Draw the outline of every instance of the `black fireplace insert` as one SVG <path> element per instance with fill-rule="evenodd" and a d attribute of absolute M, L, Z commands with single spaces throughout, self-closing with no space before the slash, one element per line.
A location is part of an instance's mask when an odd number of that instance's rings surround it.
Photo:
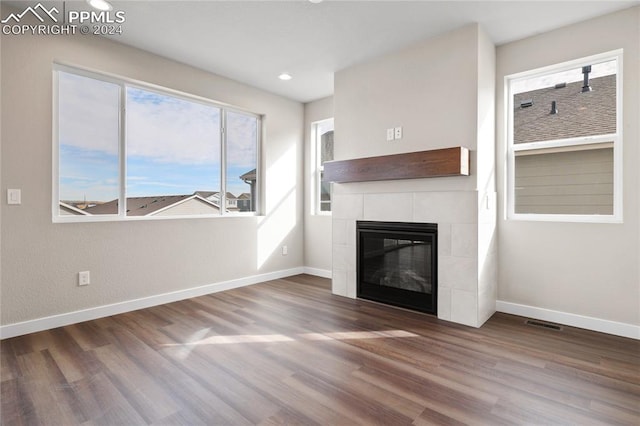
<path fill-rule="evenodd" d="M 357 297 L 437 315 L 437 224 L 422 223 L 357 221 Z"/>

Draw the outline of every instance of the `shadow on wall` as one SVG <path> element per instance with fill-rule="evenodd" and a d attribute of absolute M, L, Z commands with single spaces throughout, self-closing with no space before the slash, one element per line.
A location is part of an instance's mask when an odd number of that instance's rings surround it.
<path fill-rule="evenodd" d="M 266 215 L 258 219 L 257 246 L 257 269 L 260 270 L 269 258 L 277 252 L 282 243 L 295 227 L 297 223 L 296 212 L 297 201 L 296 194 L 296 186 L 297 154 L 296 146 L 292 145 L 276 162 L 267 169 L 266 180 L 269 184 L 269 190 L 265 205 Z"/>

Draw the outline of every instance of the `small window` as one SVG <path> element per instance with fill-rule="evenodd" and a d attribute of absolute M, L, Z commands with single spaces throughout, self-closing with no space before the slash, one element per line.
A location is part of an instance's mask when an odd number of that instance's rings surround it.
<path fill-rule="evenodd" d="M 239 212 L 255 212 L 257 200 L 257 169 L 258 153 L 257 149 L 258 143 L 259 122 L 258 117 L 233 111 L 227 111 L 226 116 L 226 181 L 226 202 L 227 209 L 234 209 Z"/>
<path fill-rule="evenodd" d="M 55 154 L 53 215 L 55 221 L 88 221 L 130 218 L 213 216 L 256 212 L 258 203 L 258 160 L 261 117 L 206 100 L 61 66 L 56 66 L 57 132 Z"/>
<path fill-rule="evenodd" d="M 506 78 L 509 96 L 508 189 L 507 216 L 512 219 L 560 221 L 617 222 L 622 219 L 621 105 L 621 87 L 620 68 L 622 52 L 596 56 Z"/>
<path fill-rule="evenodd" d="M 99 215 L 117 214 L 120 183 L 120 168 L 119 164 L 120 148 L 120 128 L 119 124 L 120 104 L 120 89 L 118 85 L 73 74 L 60 72 L 58 76 L 58 111 L 59 201 L 58 214 L 62 216 L 88 216 L 86 210 L 113 200 L 114 210 L 94 213 Z"/>
<path fill-rule="evenodd" d="M 331 187 L 330 183 L 322 181 L 324 170 L 324 162 L 333 160 L 334 150 L 334 119 L 328 119 L 314 123 L 313 122 L 312 133 L 315 157 L 314 160 L 314 170 L 315 168 L 314 178 L 315 210 L 316 214 L 327 214 L 331 212 Z"/>

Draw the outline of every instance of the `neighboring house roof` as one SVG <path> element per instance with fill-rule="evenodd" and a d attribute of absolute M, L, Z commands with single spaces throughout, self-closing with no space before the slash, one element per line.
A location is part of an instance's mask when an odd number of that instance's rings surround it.
<path fill-rule="evenodd" d="M 89 215 L 89 213 L 88 213 L 83 210 L 66 203 L 62 202 L 59 203 L 60 212 L 61 214 L 66 215 Z"/>
<path fill-rule="evenodd" d="M 601 134 L 616 133 L 616 75 L 610 75 L 591 79 L 590 84 L 592 91 L 582 93 L 583 81 L 569 83 L 560 88 L 552 87 L 516 94 L 514 98 L 514 144 L 569 138 Z M 552 101 L 556 101 L 557 114 L 550 114 Z M 527 107 L 521 107 L 521 102 L 532 100 L 533 104 Z"/>
<path fill-rule="evenodd" d="M 194 194 L 206 199 L 211 199 L 211 197 L 216 197 L 214 198 L 219 199 L 219 192 L 215 191 L 198 191 Z M 235 195 L 229 192 L 226 192 L 226 196 L 227 200 L 231 200 L 236 199 Z"/>
<path fill-rule="evenodd" d="M 219 205 L 212 201 L 203 198 L 195 194 L 194 194 L 184 199 L 147 214 L 145 216 L 160 215 L 175 215 L 210 214 L 220 212 Z"/>
<path fill-rule="evenodd" d="M 192 195 L 176 195 L 174 196 L 163 196 L 141 197 L 131 197 L 127 198 L 127 215 L 132 216 L 143 216 L 177 202 L 185 199 Z M 118 210 L 118 201 L 117 199 L 85 209 L 86 212 L 90 214 L 117 214 Z"/>
<path fill-rule="evenodd" d="M 215 191 L 198 191 L 194 194 L 206 199 L 208 199 L 213 196 L 218 196 L 219 194 L 219 192 Z"/>
<path fill-rule="evenodd" d="M 166 210 L 188 201 L 195 199 L 209 205 L 214 209 L 219 210 L 219 206 L 196 193 L 195 194 L 163 196 L 131 197 L 127 198 L 127 216 L 150 216 Z M 89 214 L 93 215 L 100 214 L 117 214 L 118 210 L 118 200 L 113 200 L 105 203 L 90 207 L 84 210 L 85 214 Z"/>
<path fill-rule="evenodd" d="M 250 181 L 254 182 L 257 180 L 256 177 L 256 169 L 254 169 L 240 176 L 240 180 L 241 179 L 245 181 Z"/>

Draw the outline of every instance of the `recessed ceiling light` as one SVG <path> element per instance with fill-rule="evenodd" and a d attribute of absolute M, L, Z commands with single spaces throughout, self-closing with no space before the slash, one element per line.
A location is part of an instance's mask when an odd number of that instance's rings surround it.
<path fill-rule="evenodd" d="M 104 0 L 86 0 L 89 5 L 94 8 L 103 11 L 110 11 L 114 8 L 113 7 L 108 1 Z"/>
<path fill-rule="evenodd" d="M 292 77 L 289 73 L 283 72 L 285 73 L 281 73 L 278 77 L 280 80 L 287 81 L 292 79 Z"/>

